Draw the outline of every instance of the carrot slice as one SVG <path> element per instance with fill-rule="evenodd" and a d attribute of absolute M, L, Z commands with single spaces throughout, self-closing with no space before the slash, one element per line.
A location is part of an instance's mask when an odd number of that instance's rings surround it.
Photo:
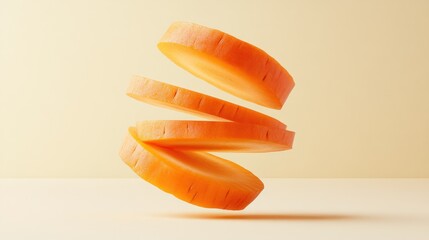
<path fill-rule="evenodd" d="M 150 143 L 165 147 L 183 150 L 214 151 L 243 152 L 266 152 L 286 150 L 292 147 L 294 136 L 294 132 L 286 130 L 259 125 L 230 122 L 196 121 L 155 120 L 153 121 L 143 121 L 137 123 L 137 136 L 146 143 Z"/>
<path fill-rule="evenodd" d="M 136 99 L 150 104 L 182 111 L 218 120 L 227 120 L 244 123 L 249 123 L 270 126 L 278 128 L 286 128 L 286 125 L 276 119 L 255 111 L 226 101 L 196 92 L 183 88 L 153 80 L 145 77 L 134 76 L 131 81 L 127 90 L 127 95 Z"/>
<path fill-rule="evenodd" d="M 287 70 L 280 65 L 277 61 L 262 50 L 250 44 L 218 30 L 191 23 L 178 22 L 172 24 L 158 43 L 158 49 L 175 63 L 189 72 L 223 90 L 243 99 L 268 107 L 276 109 L 281 109 L 290 92 L 294 86 L 294 82 Z"/>
<path fill-rule="evenodd" d="M 144 143 L 137 138 L 135 128 L 130 128 L 129 133 L 124 142 L 120 151 L 120 155 L 123 161 L 140 177 L 164 191 L 171 194 L 182 200 L 198 206 L 209 208 L 218 208 L 232 210 L 239 210 L 243 209 L 257 197 L 259 193 L 263 190 L 264 186 L 260 179 L 244 168 L 234 163 L 207 153 L 187 151 L 186 152 L 178 151 Z"/>
<path fill-rule="evenodd" d="M 223 100 L 175 86 L 142 77 L 134 77 L 127 91 L 128 95 L 138 100 L 159 106 L 178 110 L 221 121 L 187 121 L 163 120 L 138 122 L 136 127 L 131 127 L 120 151 L 121 158 L 128 165 L 142 178 L 164 191 L 173 195 L 182 200 L 201 207 L 235 210 L 242 210 L 257 197 L 264 187 L 260 179 L 244 168 L 234 163 L 203 151 L 258 152 L 265 152 L 286 150 L 292 147 L 295 132 L 286 130 L 286 125 L 276 119 L 255 111 Z M 295 83 L 287 71 L 273 58 L 261 49 L 218 30 L 190 23 L 178 22 L 171 25 L 158 44 L 158 48 L 176 64 L 198 77 L 238 97 L 270 108 L 281 109 Z"/>

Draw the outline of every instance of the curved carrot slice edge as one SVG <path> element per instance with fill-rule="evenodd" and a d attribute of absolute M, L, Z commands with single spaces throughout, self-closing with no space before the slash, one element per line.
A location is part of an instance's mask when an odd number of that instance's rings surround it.
<path fill-rule="evenodd" d="M 159 50 L 176 64 L 194 75 L 229 93 L 241 98 L 269 108 L 281 109 L 288 96 L 295 84 L 289 73 L 273 58 L 262 50 L 250 44 L 221 31 L 196 24 L 183 22 L 176 22 L 171 25 L 158 43 Z"/>
<path fill-rule="evenodd" d="M 234 163 L 207 153 L 188 151 L 180 151 L 164 148 L 150 144 L 146 144 L 138 139 L 135 128 L 130 128 L 127 136 L 120 150 L 120 156 L 125 163 L 137 174 L 142 178 L 150 183 L 182 200 L 195 205 L 208 208 L 216 208 L 232 210 L 239 210 L 243 209 L 257 197 L 259 193 L 263 190 L 264 186 L 260 179 L 244 168 Z"/>
<path fill-rule="evenodd" d="M 155 144 L 160 146 L 182 150 L 214 151 L 245 152 L 267 152 L 287 150 L 292 147 L 294 136 L 294 132 L 287 130 L 258 125 L 232 122 L 198 121 L 176 120 L 154 120 L 150 121 L 142 121 L 137 123 L 137 135 L 143 142 Z"/>
<path fill-rule="evenodd" d="M 134 76 L 131 81 L 127 90 L 127 95 L 135 99 L 154 105 L 181 111 L 216 120 L 227 120 L 235 122 L 249 123 L 286 129 L 286 125 L 278 120 L 269 116 L 258 112 L 220 99 L 179 87 L 140 76 Z"/>

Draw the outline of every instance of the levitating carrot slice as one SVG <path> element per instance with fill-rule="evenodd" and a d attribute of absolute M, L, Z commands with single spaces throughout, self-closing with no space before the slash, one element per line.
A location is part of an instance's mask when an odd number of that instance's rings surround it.
<path fill-rule="evenodd" d="M 294 132 L 282 129 L 259 125 L 230 122 L 198 121 L 160 120 L 153 121 L 143 121 L 137 123 L 137 135 L 142 141 L 165 147 L 183 150 L 214 151 L 245 152 L 266 152 L 286 150 L 292 147 L 294 136 Z"/>
<path fill-rule="evenodd" d="M 260 179 L 247 170 L 240 166 L 227 160 L 205 153 L 199 153 L 190 151 L 184 152 L 159 147 L 141 142 L 136 137 L 136 133 L 134 128 L 130 128 L 130 135 L 128 135 L 120 151 L 120 155 L 123 161 L 132 168 L 134 172 L 142 178 L 164 191 L 172 194 L 180 199 L 195 205 L 208 208 L 218 208 L 232 210 L 239 210 L 243 209 L 257 197 L 259 193 L 263 190 L 264 186 Z"/>
<path fill-rule="evenodd" d="M 169 58 L 175 63 L 189 72 L 223 90 L 243 99 L 268 107 L 276 109 L 281 109 L 290 92 L 294 86 L 294 81 L 287 71 L 277 61 L 262 50 L 250 44 L 236 38 L 221 31 L 190 23 L 178 22 L 171 25 L 158 44 L 158 48 Z"/>
<path fill-rule="evenodd" d="M 238 122 L 270 126 L 280 128 L 286 128 L 285 124 L 273 118 L 263 114 L 241 106 L 216 98 L 186 89 L 138 76 L 134 76 L 127 90 L 127 95 L 141 101 L 160 106 L 175 109 L 205 117 Z"/>

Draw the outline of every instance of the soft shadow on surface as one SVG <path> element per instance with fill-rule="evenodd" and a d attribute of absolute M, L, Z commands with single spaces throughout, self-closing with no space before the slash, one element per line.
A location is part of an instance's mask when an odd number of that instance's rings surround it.
<path fill-rule="evenodd" d="M 335 214 L 313 214 L 309 213 L 304 214 L 296 213 L 251 213 L 247 214 L 243 213 L 228 213 L 224 214 L 208 213 L 178 213 L 174 214 L 173 213 L 169 214 L 156 215 L 158 216 L 171 218 L 194 219 L 202 219 L 225 220 L 274 220 L 293 221 L 329 221 L 350 220 L 354 220 L 367 219 L 370 217 L 364 216 L 353 215 Z"/>

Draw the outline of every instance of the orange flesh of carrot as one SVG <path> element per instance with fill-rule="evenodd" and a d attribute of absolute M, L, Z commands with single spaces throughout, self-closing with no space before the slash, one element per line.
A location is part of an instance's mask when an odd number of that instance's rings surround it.
<path fill-rule="evenodd" d="M 269 126 L 285 129 L 286 125 L 278 120 L 253 110 L 213 97 L 189 90 L 165 83 L 138 76 L 134 76 L 131 81 L 127 90 L 127 95 L 136 99 L 150 104 L 182 111 L 217 120 L 227 120 L 237 122 Z"/>
<path fill-rule="evenodd" d="M 287 130 L 258 125 L 232 122 L 198 121 L 154 120 L 156 121 L 142 121 L 137 123 L 137 137 L 146 143 L 151 143 L 159 146 L 183 150 L 192 150 L 216 152 L 222 151 L 233 152 L 266 152 L 279 151 L 291 149 L 295 133 Z"/>
<path fill-rule="evenodd" d="M 171 25 L 158 44 L 160 51 L 176 64 L 196 76 L 206 81 L 223 90 L 243 99 L 271 108 L 277 109 L 281 109 L 294 85 L 294 81 L 288 72 L 277 61 L 262 50 L 250 44 L 218 30 L 191 23 L 178 22 Z"/>
<path fill-rule="evenodd" d="M 209 208 L 216 208 L 232 210 L 239 210 L 243 209 L 257 197 L 264 187 L 263 182 L 249 171 L 234 163 L 207 153 L 188 151 L 179 151 L 161 147 L 145 143 L 137 138 L 135 128 L 130 128 L 129 133 L 122 146 L 120 152 L 120 157 L 137 175 L 166 192 L 172 194 L 176 197 L 182 200 L 198 206 Z"/>

